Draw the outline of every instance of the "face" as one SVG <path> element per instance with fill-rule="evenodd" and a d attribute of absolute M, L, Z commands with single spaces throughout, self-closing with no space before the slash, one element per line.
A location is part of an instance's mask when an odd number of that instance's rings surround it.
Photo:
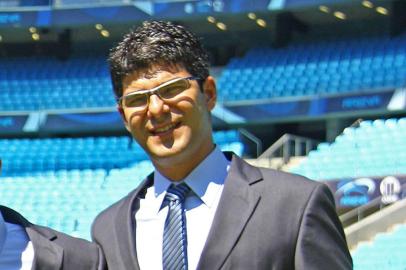
<path fill-rule="evenodd" d="M 176 166 L 178 174 L 186 174 L 191 170 L 212 151 L 213 147 L 210 111 L 214 108 L 216 100 L 216 90 L 213 78 L 209 77 L 204 83 L 203 91 L 196 80 L 189 80 L 190 87 L 170 101 L 163 101 L 156 93 L 149 96 L 148 104 L 143 112 L 124 106 L 121 112 L 127 129 L 148 154 L 157 169 L 166 170 Z M 162 67 L 153 67 L 146 72 L 133 73 L 123 79 L 123 95 L 137 91 L 151 89 L 176 78 L 183 78 L 192 76 L 183 67 Z"/>

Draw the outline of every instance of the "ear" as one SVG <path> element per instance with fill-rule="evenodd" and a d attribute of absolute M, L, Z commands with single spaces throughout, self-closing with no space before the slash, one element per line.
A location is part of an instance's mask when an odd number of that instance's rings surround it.
<path fill-rule="evenodd" d="M 217 99 L 217 95 L 216 84 L 214 79 L 212 76 L 208 76 L 204 82 L 203 85 L 203 94 L 205 95 L 207 107 L 209 110 L 210 111 L 214 109 Z"/>
<path fill-rule="evenodd" d="M 117 105 L 117 110 L 119 113 L 123 121 L 124 125 L 128 132 L 129 131 L 131 133 L 130 129 L 129 124 L 125 116 L 125 114 L 123 108 L 121 106 Z"/>

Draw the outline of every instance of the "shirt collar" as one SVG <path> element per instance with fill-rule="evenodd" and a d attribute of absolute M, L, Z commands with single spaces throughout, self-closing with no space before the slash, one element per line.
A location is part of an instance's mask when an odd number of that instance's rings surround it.
<path fill-rule="evenodd" d="M 186 177 L 178 183 L 185 182 L 198 197 L 210 208 L 218 193 L 221 192 L 225 179 L 227 175 L 230 163 L 223 154 L 217 145 L 214 150 Z M 159 201 L 159 207 L 161 206 L 166 191 L 172 182 L 157 171 L 154 172 L 154 192 L 155 196 Z M 157 212 L 160 211 L 158 207 Z"/>
<path fill-rule="evenodd" d="M 2 250 L 7 237 L 7 229 L 6 224 L 2 215 L 1 210 L 0 213 L 0 255 L 2 252 Z"/>

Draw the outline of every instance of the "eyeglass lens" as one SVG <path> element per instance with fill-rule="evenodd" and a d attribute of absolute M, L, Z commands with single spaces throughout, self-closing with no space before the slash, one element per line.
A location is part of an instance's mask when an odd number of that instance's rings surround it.
<path fill-rule="evenodd" d="M 190 87 L 188 79 L 184 78 L 185 79 L 180 79 L 152 90 L 151 92 L 141 93 L 137 94 L 136 92 L 129 95 L 123 97 L 124 105 L 127 107 L 145 107 L 148 102 L 149 95 L 152 93 L 157 93 L 162 99 L 167 100 L 175 97 Z"/>

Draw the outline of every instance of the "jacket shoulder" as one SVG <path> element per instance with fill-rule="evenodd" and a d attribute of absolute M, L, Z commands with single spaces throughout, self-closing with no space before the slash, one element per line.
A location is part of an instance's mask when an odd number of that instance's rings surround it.
<path fill-rule="evenodd" d="M 299 190 L 303 188 L 312 190 L 320 186 L 325 186 L 322 182 L 315 181 L 300 175 L 295 174 L 288 172 L 273 169 L 269 168 L 260 167 L 252 165 L 242 159 L 238 158 L 239 171 L 243 172 L 239 174 L 252 179 L 258 178 L 262 179 L 261 184 L 265 186 L 273 186 L 271 187 L 280 186 L 287 188 L 285 189 L 294 190 Z"/>
<path fill-rule="evenodd" d="M 140 191 L 145 189 L 145 187 L 151 184 L 153 178 L 153 174 L 151 174 L 136 188 L 129 193 L 125 196 L 102 211 L 97 215 L 92 225 L 92 232 L 97 231 L 99 226 L 103 226 L 103 230 L 106 230 L 105 226 L 112 225 L 116 222 L 115 217 L 120 213 L 126 209 L 132 208 L 132 203 L 135 198 L 140 192 Z"/>
<path fill-rule="evenodd" d="M 323 185 L 323 183 L 318 181 L 312 180 L 301 175 L 296 174 L 288 172 L 276 170 L 274 169 L 257 167 L 260 171 L 266 181 L 268 179 L 276 182 L 280 182 L 292 184 L 297 184 L 301 186 L 304 186 L 314 188 L 318 186 Z"/>
<path fill-rule="evenodd" d="M 295 201 L 299 206 L 308 202 L 312 196 L 326 196 L 327 200 L 334 204 L 334 199 L 330 189 L 327 185 L 321 182 L 309 179 L 303 176 L 291 173 L 268 168 L 259 167 L 251 165 L 244 161 L 239 164 L 244 168 L 240 169 L 244 171 L 245 176 L 251 182 L 250 187 L 264 197 L 272 197 L 272 199 L 278 198 L 283 201 L 289 202 L 290 205 L 295 205 Z"/>
<path fill-rule="evenodd" d="M 99 247 L 95 244 L 91 242 L 84 239 L 74 237 L 64 233 L 54 230 L 50 228 L 37 225 L 32 225 L 33 229 L 45 236 L 49 238 L 50 235 L 53 235 L 50 239 L 52 242 L 59 246 L 63 249 L 63 269 L 89 270 L 104 269 L 105 262 L 103 256 Z"/>
<path fill-rule="evenodd" d="M 116 220 L 116 216 L 123 208 L 130 207 L 130 206 L 132 199 L 135 195 L 135 191 L 133 191 L 127 195 L 116 202 L 109 206 L 98 214 L 95 219 L 92 225 L 92 232 L 97 231 L 100 226 L 103 226 L 103 230 L 105 230 L 107 225 L 108 226 L 112 226 L 115 222 Z"/>

